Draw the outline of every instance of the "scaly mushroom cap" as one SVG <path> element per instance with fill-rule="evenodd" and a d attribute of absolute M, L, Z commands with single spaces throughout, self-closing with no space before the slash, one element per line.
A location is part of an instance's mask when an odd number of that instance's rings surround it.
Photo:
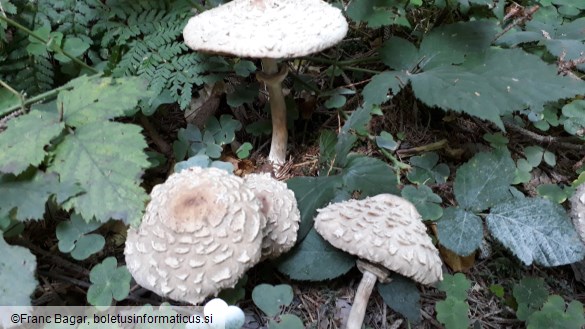
<path fill-rule="evenodd" d="M 382 194 L 361 200 L 352 200 L 332 204 L 318 211 L 319 213 L 315 219 L 315 229 L 330 243 L 336 247 L 361 258 L 380 265 L 424 284 L 429 284 L 442 280 L 442 264 L 438 251 L 433 245 L 420 216 L 415 207 L 405 199 L 391 194 Z"/>
<path fill-rule="evenodd" d="M 344 38 L 348 29 L 348 25 L 340 10 L 321 0 L 235 0 L 228 3 L 206 11 L 190 19 L 183 32 L 184 41 L 190 49 L 208 52 L 230 54 L 242 57 L 265 58 L 285 58 L 296 57 L 318 52 L 332 46 Z"/>
<path fill-rule="evenodd" d="M 127 267 L 138 284 L 161 295 L 177 300 L 196 304 L 202 301 L 208 296 L 218 293 L 221 289 L 234 286 L 245 271 L 257 263 L 261 255 L 262 231 L 265 225 L 265 219 L 260 211 L 260 205 L 251 190 L 245 186 L 243 180 L 220 169 L 192 167 L 170 176 L 165 183 L 154 187 L 151 193 L 151 199 L 139 228 L 129 228 L 125 251 Z"/>
<path fill-rule="evenodd" d="M 581 184 L 577 189 L 575 193 L 571 199 L 571 208 L 570 212 L 574 226 L 582 241 L 585 243 L 585 184 Z"/>
<path fill-rule="evenodd" d="M 296 242 L 300 219 L 300 214 L 295 196 L 292 190 L 288 189 L 286 184 L 271 177 L 271 174 L 250 174 L 244 178 L 246 186 L 252 190 L 259 201 L 261 205 L 261 210 L 267 220 L 267 224 L 263 232 L 262 251 L 262 259 L 275 258 L 291 249 Z"/>

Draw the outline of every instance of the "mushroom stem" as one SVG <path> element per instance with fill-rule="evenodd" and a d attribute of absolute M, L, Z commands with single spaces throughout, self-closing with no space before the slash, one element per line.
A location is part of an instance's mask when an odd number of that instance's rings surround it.
<path fill-rule="evenodd" d="M 288 134 L 286 119 L 286 106 L 281 84 L 288 72 L 286 66 L 279 72 L 277 63 L 275 59 L 265 58 L 262 61 L 263 71 L 257 74 L 257 79 L 265 83 L 268 90 L 271 110 L 272 126 L 272 138 L 270 151 L 268 159 L 272 163 L 278 166 L 283 165 L 286 160 L 286 154 Z"/>
<path fill-rule="evenodd" d="M 357 289 L 352 307 L 348 319 L 346 329 L 361 329 L 365 314 L 365 313 L 369 298 L 375 285 L 378 280 L 382 282 L 388 281 L 389 272 L 385 268 L 365 261 L 360 259 L 357 262 L 358 269 L 364 274 Z"/>

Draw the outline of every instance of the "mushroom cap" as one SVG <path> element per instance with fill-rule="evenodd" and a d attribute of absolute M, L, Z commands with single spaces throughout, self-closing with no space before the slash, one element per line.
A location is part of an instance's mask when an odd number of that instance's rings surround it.
<path fill-rule="evenodd" d="M 235 0 L 204 12 L 190 19 L 183 32 L 183 36 L 187 46 L 194 50 L 215 53 L 231 54 L 241 57 L 266 58 L 285 58 L 296 57 L 318 52 L 332 46 L 344 38 L 348 29 L 348 25 L 340 10 L 321 0 Z"/>
<path fill-rule="evenodd" d="M 576 190 L 574 196 L 570 199 L 571 205 L 570 212 L 574 226 L 584 244 L 585 242 L 585 184 L 581 184 Z"/>
<path fill-rule="evenodd" d="M 243 180 L 220 169 L 192 167 L 171 175 L 164 184 L 155 186 L 151 193 L 151 199 L 139 228 L 129 228 L 125 251 L 127 267 L 138 284 L 163 296 L 195 304 L 227 287 L 233 287 L 245 272 L 259 261 L 261 254 L 262 232 L 265 225 L 265 219 L 260 211 L 260 205 L 251 190 L 245 186 Z"/>
<path fill-rule="evenodd" d="M 291 249 L 296 242 L 300 219 L 300 214 L 295 196 L 292 190 L 288 189 L 286 184 L 271 177 L 271 174 L 250 174 L 244 178 L 246 186 L 252 190 L 259 201 L 261 205 L 261 211 L 266 218 L 266 226 L 263 232 L 262 251 L 262 259 L 275 258 Z"/>
<path fill-rule="evenodd" d="M 318 210 L 319 213 L 315 219 L 315 229 L 330 243 L 335 247 L 413 279 L 418 282 L 425 284 L 430 284 L 442 280 L 442 263 L 438 251 L 432 243 L 420 216 L 413 204 L 402 198 L 391 194 L 381 194 L 376 196 L 360 200 L 352 200 L 331 204 L 324 208 Z"/>

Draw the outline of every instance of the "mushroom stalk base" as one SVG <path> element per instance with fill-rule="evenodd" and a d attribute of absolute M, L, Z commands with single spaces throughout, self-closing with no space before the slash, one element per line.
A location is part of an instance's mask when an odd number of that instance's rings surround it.
<path fill-rule="evenodd" d="M 257 79 L 265 83 L 269 94 L 269 101 L 271 109 L 272 129 L 272 138 L 270 151 L 268 159 L 273 164 L 279 166 L 283 165 L 286 161 L 286 152 L 288 135 L 286 117 L 286 106 L 281 84 L 287 74 L 286 68 L 279 72 L 277 63 L 275 59 L 262 58 L 263 71 L 257 74 Z"/>
<path fill-rule="evenodd" d="M 362 279 L 357 289 L 353 304 L 348 318 L 346 329 L 361 329 L 365 314 L 366 309 L 370 295 L 377 281 L 377 276 L 369 271 L 364 271 Z"/>

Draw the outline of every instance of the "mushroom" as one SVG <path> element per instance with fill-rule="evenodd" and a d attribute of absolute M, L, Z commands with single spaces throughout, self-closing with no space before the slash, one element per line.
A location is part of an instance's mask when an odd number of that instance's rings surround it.
<path fill-rule="evenodd" d="M 292 190 L 288 189 L 286 184 L 271 177 L 271 174 L 250 174 L 244 178 L 246 186 L 252 190 L 258 200 L 260 201 L 261 211 L 266 218 L 266 226 L 263 232 L 262 251 L 262 259 L 275 258 L 286 252 L 292 248 L 296 242 L 300 219 L 300 214 L 295 196 Z"/>
<path fill-rule="evenodd" d="M 125 251 L 127 267 L 138 284 L 162 296 L 195 304 L 202 302 L 209 295 L 217 294 L 221 289 L 234 286 L 245 271 L 257 263 L 261 256 L 262 232 L 265 226 L 266 220 L 260 211 L 260 204 L 251 189 L 245 186 L 243 179 L 219 169 L 192 167 L 170 176 L 165 183 L 154 187 L 151 193 L 151 200 L 146 209 L 142 222 L 138 228 L 129 228 Z"/>
<path fill-rule="evenodd" d="M 570 200 L 571 206 L 570 212 L 574 226 L 583 243 L 585 243 L 585 184 L 581 184 L 575 192 L 573 196 Z"/>
<path fill-rule="evenodd" d="M 374 286 L 377 280 L 386 281 L 390 271 L 394 271 L 423 284 L 429 284 L 442 280 L 442 264 L 438 251 L 433 245 L 420 216 L 415 207 L 405 199 L 391 194 L 381 194 L 376 196 L 360 200 L 353 200 L 331 204 L 323 209 L 319 209 L 315 221 L 315 229 L 326 240 L 334 246 L 360 258 L 357 263 L 359 269 L 363 272 L 363 277 L 358 287 L 352 308 L 348 320 L 346 329 L 356 329 L 361 328 L 368 300 Z"/>
<path fill-rule="evenodd" d="M 238 56 L 262 59 L 263 72 L 257 72 L 257 79 L 265 83 L 268 90 L 273 128 L 271 146 L 268 159 L 276 166 L 282 165 L 286 160 L 286 152 L 288 135 L 286 121 L 286 107 L 282 91 L 281 84 L 287 74 L 287 67 L 278 68 L 277 59 L 281 59 L 302 56 L 317 52 L 332 46 L 345 37 L 348 29 L 348 25 L 340 10 L 321 0 L 235 0 L 202 13 L 190 19 L 183 32 L 184 40 L 187 46 L 194 50 L 213 53 L 229 54 Z"/>

